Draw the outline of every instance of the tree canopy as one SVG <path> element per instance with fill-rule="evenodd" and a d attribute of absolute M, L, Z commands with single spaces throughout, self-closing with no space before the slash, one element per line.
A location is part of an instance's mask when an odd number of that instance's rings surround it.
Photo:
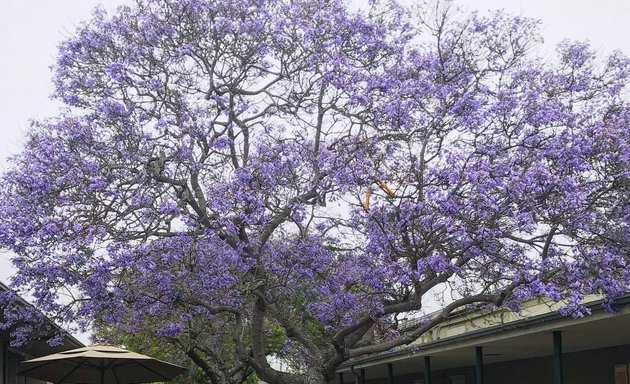
<path fill-rule="evenodd" d="M 14 286 L 31 293 L 37 306 L 61 322 L 94 321 L 132 333 L 136 331 L 173 340 L 217 383 L 231 382 L 230 369 L 241 368 L 270 383 L 326 383 L 343 362 L 410 343 L 460 308 L 506 306 L 517 310 L 521 302 L 540 295 L 565 303 L 566 314 L 582 315 L 584 294 L 601 294 L 610 299 L 628 290 L 630 237 L 630 109 L 626 98 L 630 61 L 618 51 L 601 60 L 586 43 L 564 41 L 553 59 L 540 57 L 539 22 L 498 12 L 466 15 L 450 12 L 446 2 L 413 11 L 392 2 L 372 2 L 356 11 L 341 0 L 139 0 L 109 15 L 101 9 L 60 46 L 54 73 L 55 97 L 67 105 L 58 116 L 32 124 L 23 151 L 9 161 L 0 195 L 0 245 L 14 252 Z M 268 363 L 270 353 L 292 359 L 294 372 L 281 372 Z M 411 327 L 400 326 L 403 318 L 420 314 L 429 305 L 439 309 Z M 230 362 L 217 365 L 217 358 L 229 349 Z"/>

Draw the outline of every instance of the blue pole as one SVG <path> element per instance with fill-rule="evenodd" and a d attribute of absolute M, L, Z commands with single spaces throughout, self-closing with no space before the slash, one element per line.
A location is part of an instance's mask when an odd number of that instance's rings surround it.
<path fill-rule="evenodd" d="M 561 331 L 553 331 L 553 347 L 554 375 L 554 384 L 564 384 L 563 365 L 562 339 Z"/>
<path fill-rule="evenodd" d="M 425 365 L 424 372 L 424 383 L 427 384 L 431 384 L 431 357 L 429 356 L 425 356 L 424 359 L 424 367 Z"/>
<path fill-rule="evenodd" d="M 483 360 L 483 347 L 475 347 L 476 357 L 476 384 L 484 384 Z"/>

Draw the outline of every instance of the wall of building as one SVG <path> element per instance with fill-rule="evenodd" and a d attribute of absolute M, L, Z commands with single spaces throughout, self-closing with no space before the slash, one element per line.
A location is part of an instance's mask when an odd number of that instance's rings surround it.
<path fill-rule="evenodd" d="M 8 347 L 9 342 L 7 340 L 0 342 L 0 363 L 2 367 L 2 374 L 0 377 L 0 384 L 43 384 L 46 382 L 30 378 L 26 378 L 17 374 L 20 369 L 20 362 L 25 360 L 25 356 L 18 351 Z"/>
<path fill-rule="evenodd" d="M 615 365 L 630 363 L 630 345 L 563 354 L 565 384 L 614 384 L 614 369 Z M 484 366 L 485 384 L 538 384 L 553 383 L 553 363 L 551 355 L 544 357 L 490 364 Z M 474 367 L 470 366 L 432 372 L 432 384 L 475 384 L 475 372 Z M 422 371 L 412 375 L 395 376 L 394 384 L 424 384 Z M 372 379 L 368 378 L 365 384 L 387 384 L 387 378 Z M 347 384 L 356 382 L 347 374 L 343 382 Z"/>
<path fill-rule="evenodd" d="M 5 384 L 25 384 L 25 379 L 22 377 L 17 375 L 19 368 L 19 363 L 23 360 L 20 355 L 13 352 L 7 351 L 5 348 L 6 354 L 4 357 L 4 366 L 6 370 L 5 375 Z"/>
<path fill-rule="evenodd" d="M 630 363 L 630 346 L 621 346 L 566 354 L 563 356 L 565 384 L 614 384 L 614 365 Z M 553 362 L 551 356 L 539 358 L 487 365 L 485 371 L 486 384 L 515 383 L 513 384 L 553 383 Z"/>

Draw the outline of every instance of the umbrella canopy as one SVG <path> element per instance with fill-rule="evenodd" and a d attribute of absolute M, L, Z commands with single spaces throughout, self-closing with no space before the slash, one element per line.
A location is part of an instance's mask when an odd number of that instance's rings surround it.
<path fill-rule="evenodd" d="M 19 374 L 25 376 L 54 383 L 113 384 L 123 384 L 144 383 L 162 381 L 169 381 L 186 369 L 182 367 L 162 361 L 140 354 L 112 346 L 96 345 L 53 354 L 22 362 Z"/>

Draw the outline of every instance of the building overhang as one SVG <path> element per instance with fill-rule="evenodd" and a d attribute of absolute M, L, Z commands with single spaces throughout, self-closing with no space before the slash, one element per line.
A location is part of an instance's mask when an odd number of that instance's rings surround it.
<path fill-rule="evenodd" d="M 30 357 L 37 357 L 76 348 L 83 347 L 84 344 L 63 330 L 51 320 L 45 317 L 45 330 L 40 330 L 39 335 L 29 340 L 26 344 L 12 349 L 15 351 Z M 11 340 L 11 333 L 15 328 L 0 329 L 0 340 L 7 341 Z M 51 346 L 47 341 L 59 333 L 65 334 L 61 344 Z M 33 306 L 21 297 L 19 299 L 19 305 Z M 4 292 L 12 290 L 0 282 L 0 291 Z M 0 321 L 5 314 L 0 310 Z"/>
<path fill-rule="evenodd" d="M 416 373 L 424 369 L 424 356 L 430 356 L 432 369 L 437 370 L 475 365 L 475 347 L 483 347 L 484 363 L 489 364 L 507 361 L 549 356 L 553 354 L 552 332 L 561 330 L 564 353 L 568 353 L 630 344 L 630 294 L 614 300 L 619 312 L 612 313 L 605 310 L 600 299 L 587 304 L 592 314 L 579 318 L 566 317 L 553 310 L 496 325 L 482 326 L 451 336 L 421 340 L 416 343 L 387 352 L 367 356 L 345 364 L 337 371 L 344 372 L 360 369 L 369 369 L 371 377 L 387 377 L 387 364 L 395 364 L 397 374 Z M 480 317 L 478 311 L 476 316 L 469 314 L 451 321 L 450 326 L 455 327 L 459 324 L 466 324 L 473 327 Z M 447 330 L 441 333 L 449 334 Z"/>

